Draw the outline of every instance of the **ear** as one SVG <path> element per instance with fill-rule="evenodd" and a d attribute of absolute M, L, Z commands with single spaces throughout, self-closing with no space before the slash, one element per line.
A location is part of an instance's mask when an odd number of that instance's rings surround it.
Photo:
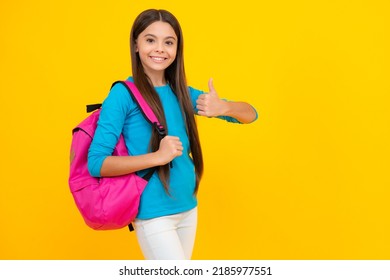
<path fill-rule="evenodd" d="M 137 40 L 135 40 L 135 51 L 136 53 L 140 50 L 138 50 Z"/>

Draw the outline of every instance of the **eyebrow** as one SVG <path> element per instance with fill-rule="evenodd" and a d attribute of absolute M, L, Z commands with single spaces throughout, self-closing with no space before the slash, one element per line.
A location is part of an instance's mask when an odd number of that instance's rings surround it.
<path fill-rule="evenodd" d="M 166 39 L 170 39 L 177 40 L 176 38 L 172 36 L 169 36 L 164 38 L 166 41 Z M 152 34 L 145 34 L 144 37 L 150 36 L 156 38 L 158 37 Z"/>

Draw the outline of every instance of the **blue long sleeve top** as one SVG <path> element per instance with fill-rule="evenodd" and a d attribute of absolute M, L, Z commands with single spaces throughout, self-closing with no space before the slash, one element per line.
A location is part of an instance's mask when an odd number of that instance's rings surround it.
<path fill-rule="evenodd" d="M 197 200 L 194 194 L 195 182 L 195 171 L 193 162 L 190 156 L 190 146 L 185 124 L 177 97 L 172 91 L 169 85 L 154 87 L 161 100 L 166 119 L 169 135 L 179 137 L 183 145 L 183 154 L 173 160 L 173 166 L 170 171 L 170 196 L 165 191 L 156 171 L 149 181 L 142 195 L 137 219 L 148 219 L 187 211 L 197 206 Z M 100 171 L 105 158 L 111 155 L 121 133 L 123 134 L 128 151 L 130 155 L 140 155 L 148 153 L 148 147 L 153 127 L 146 121 L 137 105 L 130 96 L 126 88 L 121 84 L 116 84 L 110 91 L 103 103 L 96 131 L 88 153 L 88 168 L 91 175 L 95 177 L 100 177 Z M 196 102 L 198 96 L 205 92 L 189 87 L 189 92 L 195 113 L 197 113 Z M 240 123 L 237 119 L 222 115 L 220 118 L 233 123 Z M 148 170 L 140 170 L 137 175 L 143 176 Z M 133 81 L 130 76 L 129 80 Z"/>

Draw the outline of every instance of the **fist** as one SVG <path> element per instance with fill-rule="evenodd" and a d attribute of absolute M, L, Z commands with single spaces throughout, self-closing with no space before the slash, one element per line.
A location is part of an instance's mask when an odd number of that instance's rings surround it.
<path fill-rule="evenodd" d="M 197 104 L 196 108 L 198 109 L 198 115 L 203 116 L 210 117 L 214 117 L 222 115 L 225 109 L 225 104 L 226 102 L 220 99 L 213 85 L 213 81 L 211 77 L 208 82 L 209 92 L 204 94 L 199 95 L 199 96 L 196 102 Z"/>
<path fill-rule="evenodd" d="M 160 141 L 159 150 L 157 151 L 159 155 L 159 159 L 161 160 L 161 165 L 164 165 L 170 162 L 175 158 L 182 155 L 183 150 L 183 146 L 181 141 L 180 141 L 179 137 L 173 136 L 166 136 Z"/>

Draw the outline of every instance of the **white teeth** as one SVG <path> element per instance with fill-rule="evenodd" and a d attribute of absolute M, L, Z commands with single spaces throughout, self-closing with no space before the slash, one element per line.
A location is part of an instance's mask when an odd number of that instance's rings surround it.
<path fill-rule="evenodd" d="M 166 58 L 156 57 L 150 57 L 154 60 L 159 61 L 164 61 L 165 59 Z"/>

